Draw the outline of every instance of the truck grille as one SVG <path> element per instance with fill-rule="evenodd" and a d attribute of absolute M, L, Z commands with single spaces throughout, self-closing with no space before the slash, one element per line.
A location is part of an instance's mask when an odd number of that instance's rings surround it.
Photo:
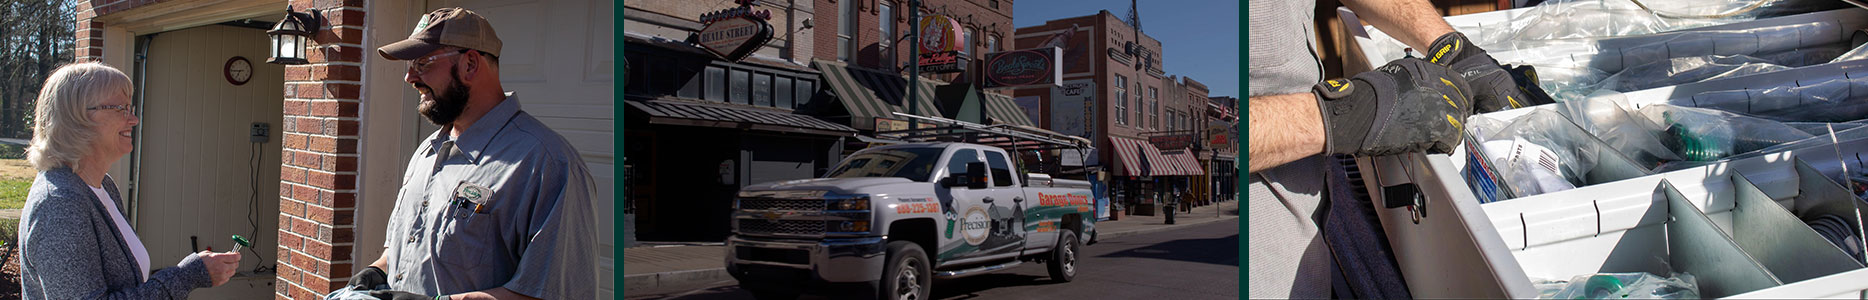
<path fill-rule="evenodd" d="M 824 234 L 825 222 L 821 220 L 777 220 L 755 219 L 739 219 L 738 224 L 738 233 L 749 235 L 793 235 L 820 236 Z"/>
<path fill-rule="evenodd" d="M 807 211 L 821 211 L 825 209 L 826 203 L 824 200 L 816 199 L 785 199 L 763 198 L 741 198 L 739 204 L 741 210 L 784 210 Z"/>

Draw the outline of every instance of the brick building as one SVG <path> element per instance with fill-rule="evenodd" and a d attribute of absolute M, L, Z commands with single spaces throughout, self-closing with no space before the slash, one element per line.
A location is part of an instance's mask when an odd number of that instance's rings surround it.
<path fill-rule="evenodd" d="M 418 94 L 402 81 L 408 63 L 384 60 L 373 49 L 406 38 L 420 15 L 438 8 L 456 6 L 472 9 L 487 18 L 505 43 L 500 60 L 503 87 L 519 94 L 523 109 L 569 139 L 596 178 L 599 247 L 612 247 L 613 137 L 614 2 L 579 0 L 481 1 L 241 0 L 76 0 L 76 56 L 79 61 L 98 61 L 124 70 L 138 86 L 132 100 L 143 120 L 136 135 L 136 150 L 109 171 L 125 196 L 124 211 L 156 262 L 168 262 L 196 250 L 231 248 L 227 235 L 250 236 L 256 252 L 248 253 L 238 275 L 222 287 L 194 291 L 193 297 L 212 299 L 316 299 L 346 284 L 358 267 L 381 256 L 386 224 L 408 159 L 421 139 L 438 128 L 414 112 Z M 308 65 L 266 64 L 271 51 L 266 30 L 285 17 L 288 6 L 297 11 L 317 11 L 323 18 L 306 49 Z M 610 275 L 614 269 L 610 251 L 593 251 L 600 254 L 593 272 Z M 232 75 L 239 62 L 250 64 L 251 79 L 239 81 Z M 599 280 L 599 299 L 614 295 L 610 280 Z M 255 143 L 248 135 L 259 126 L 265 136 Z"/>
<path fill-rule="evenodd" d="M 1064 48 L 1064 86 L 1057 88 L 1034 87 L 1014 89 L 1015 102 L 1021 107 L 1038 109 L 1038 124 L 1044 128 L 1091 139 L 1097 143 L 1097 150 L 1085 164 L 1107 171 L 1117 204 L 1130 204 L 1130 213 L 1152 214 L 1159 198 L 1166 192 L 1190 187 L 1190 177 L 1204 173 L 1190 153 L 1157 148 L 1148 138 L 1152 135 L 1167 133 L 1170 125 L 1178 127 L 1176 115 L 1193 111 L 1194 104 L 1183 96 L 1197 93 L 1169 91 L 1170 87 L 1180 89 L 1184 83 L 1204 97 L 1204 85 L 1191 81 L 1182 82 L 1165 74 L 1161 63 L 1162 43 L 1133 27 L 1117 16 L 1105 10 L 1092 15 L 1047 21 L 1042 25 L 1017 28 L 1014 38 L 1018 49 L 1056 46 Z M 1163 112 L 1169 113 L 1164 123 Z"/>

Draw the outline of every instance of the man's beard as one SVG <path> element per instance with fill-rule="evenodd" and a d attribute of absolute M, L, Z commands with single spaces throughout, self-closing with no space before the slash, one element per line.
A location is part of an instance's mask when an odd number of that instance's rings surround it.
<path fill-rule="evenodd" d="M 447 125 L 456 120 L 464 110 L 468 100 L 469 89 L 462 83 L 458 73 L 452 73 L 453 81 L 449 83 L 444 92 L 438 93 L 431 87 L 429 87 L 433 101 L 419 102 L 418 111 L 435 125 Z"/>

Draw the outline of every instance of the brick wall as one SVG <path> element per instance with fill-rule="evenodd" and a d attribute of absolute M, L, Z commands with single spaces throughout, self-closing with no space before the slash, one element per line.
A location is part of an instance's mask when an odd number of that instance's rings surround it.
<path fill-rule="evenodd" d="M 369 54 L 361 45 L 366 11 L 363 0 L 292 0 L 291 7 L 319 10 L 326 20 L 307 51 L 308 64 L 286 67 L 283 105 L 281 190 L 277 281 L 275 285 L 277 299 L 316 299 L 345 285 L 360 262 L 351 256 L 355 241 L 355 210 L 357 198 L 358 140 L 362 62 Z"/>

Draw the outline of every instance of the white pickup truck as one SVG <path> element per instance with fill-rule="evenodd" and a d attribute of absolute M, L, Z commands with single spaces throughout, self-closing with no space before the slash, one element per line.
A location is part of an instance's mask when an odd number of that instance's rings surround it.
<path fill-rule="evenodd" d="M 1019 161 L 1000 148 L 970 143 L 910 143 L 864 149 L 853 154 L 822 178 L 757 184 L 743 187 L 734 203 L 733 234 L 727 241 L 726 268 L 742 287 L 761 299 L 790 299 L 802 293 L 840 292 L 842 297 L 901 299 L 928 299 L 933 277 L 951 278 L 1002 270 L 1030 260 L 1046 262 L 1051 278 L 1067 282 L 1074 278 L 1080 245 L 1094 236 L 1093 195 L 1087 182 L 1037 177 L 1020 172 Z"/>

